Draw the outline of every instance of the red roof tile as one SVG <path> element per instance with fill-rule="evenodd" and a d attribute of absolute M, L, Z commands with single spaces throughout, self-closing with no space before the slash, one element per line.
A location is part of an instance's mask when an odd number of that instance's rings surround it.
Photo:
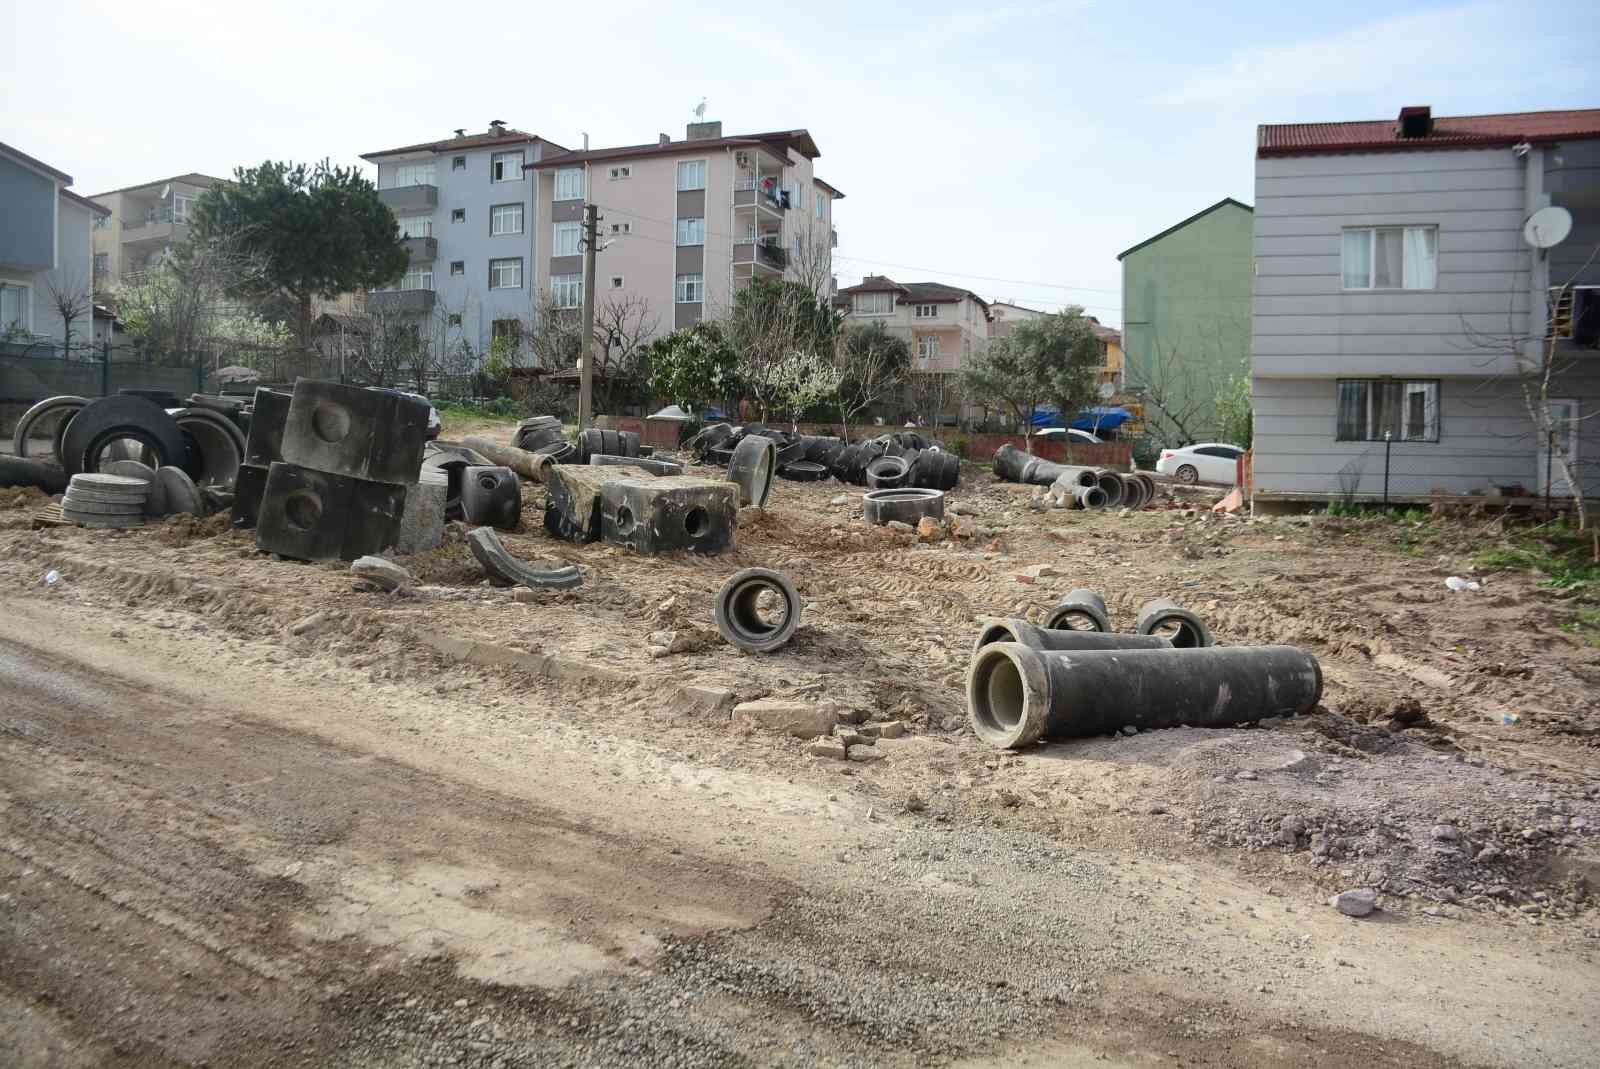
<path fill-rule="evenodd" d="M 1348 122 L 1259 125 L 1257 156 L 1267 156 L 1510 145 L 1524 141 L 1538 143 L 1600 138 L 1600 109 L 1564 110 L 1433 118 L 1431 131 L 1423 137 L 1401 138 L 1398 119 Z"/>

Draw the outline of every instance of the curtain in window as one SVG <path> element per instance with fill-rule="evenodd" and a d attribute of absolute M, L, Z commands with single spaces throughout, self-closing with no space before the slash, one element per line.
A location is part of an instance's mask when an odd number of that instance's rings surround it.
<path fill-rule="evenodd" d="M 1408 440 L 1434 440 L 1437 436 L 1437 382 L 1411 382 L 1404 384 L 1405 396 L 1403 437 Z"/>
<path fill-rule="evenodd" d="M 1398 229 L 1379 229 L 1374 231 L 1374 249 L 1373 288 L 1395 288 L 1401 286 L 1403 253 L 1402 244 L 1402 231 Z"/>
<path fill-rule="evenodd" d="M 1336 439 L 1343 441 L 1367 441 L 1367 409 L 1368 383 L 1359 381 L 1343 381 L 1338 383 L 1338 421 Z"/>
<path fill-rule="evenodd" d="M 1404 269 L 1403 286 L 1408 289 L 1433 289 L 1436 283 L 1437 243 L 1437 231 L 1430 227 L 1420 228 L 1407 228 L 1404 232 Z"/>
<path fill-rule="evenodd" d="M 1347 289 L 1365 289 L 1371 285 L 1371 232 L 1367 230 L 1346 230 L 1343 234 L 1343 286 Z"/>

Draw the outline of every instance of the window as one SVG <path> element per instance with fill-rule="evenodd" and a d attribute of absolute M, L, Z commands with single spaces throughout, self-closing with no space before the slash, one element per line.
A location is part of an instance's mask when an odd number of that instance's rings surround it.
<path fill-rule="evenodd" d="M 462 171 L 466 170 L 466 157 L 462 155 L 452 157 L 451 171 Z"/>
<path fill-rule="evenodd" d="M 424 290 L 433 290 L 432 268 L 428 268 L 413 268 L 404 274 L 396 288 L 403 291 Z"/>
<path fill-rule="evenodd" d="M 389 184 L 386 188 L 407 187 L 417 185 L 431 185 L 435 183 L 435 164 L 432 160 L 424 162 L 399 164 L 394 167 Z"/>
<path fill-rule="evenodd" d="M 506 341 L 514 345 L 520 345 L 522 334 L 522 325 L 519 319 L 497 319 L 492 322 L 492 341 L 497 342 Z"/>
<path fill-rule="evenodd" d="M 582 276 L 578 274 L 568 274 L 564 275 L 552 275 L 550 282 L 551 296 L 554 306 L 561 309 L 576 308 L 582 304 Z"/>
<path fill-rule="evenodd" d="M 921 336 L 917 340 L 917 354 L 919 358 L 926 360 L 936 360 L 940 354 L 940 340 L 937 335 Z"/>
<path fill-rule="evenodd" d="M 680 274 L 676 276 L 675 298 L 678 303 L 702 303 L 704 298 L 703 275 L 699 274 Z"/>
<path fill-rule="evenodd" d="M 917 304 L 914 308 L 914 317 L 920 319 L 937 318 L 939 309 L 937 304 Z"/>
<path fill-rule="evenodd" d="M 520 181 L 523 176 L 523 151 L 517 151 L 494 153 L 491 157 L 491 182 L 495 183 Z"/>
<path fill-rule="evenodd" d="M 100 215 L 96 214 L 92 224 L 92 228 L 98 230 L 107 229 L 111 226 L 111 215 Z"/>
<path fill-rule="evenodd" d="M 452 223 L 457 223 L 464 222 L 466 218 L 466 213 L 464 208 L 452 209 L 451 218 Z"/>
<path fill-rule="evenodd" d="M 703 245 L 705 236 L 705 222 L 703 218 L 679 218 L 677 222 L 677 238 L 676 242 L 678 246 L 686 246 Z"/>
<path fill-rule="evenodd" d="M 399 217 L 398 221 L 402 238 L 419 238 L 432 236 L 432 215 L 412 215 Z"/>
<path fill-rule="evenodd" d="M 1386 433 L 1394 441 L 1439 441 L 1438 396 L 1439 385 L 1437 381 L 1380 380 L 1339 380 L 1336 441 L 1384 441 Z"/>
<path fill-rule="evenodd" d="M 95 253 L 93 259 L 93 273 L 96 275 L 106 275 L 109 271 L 109 253 Z"/>
<path fill-rule="evenodd" d="M 623 289 L 625 281 L 624 276 L 612 276 L 610 280 L 611 288 L 616 289 Z"/>
<path fill-rule="evenodd" d="M 1205 446 L 1196 448 L 1192 451 L 1199 455 L 1228 460 L 1236 460 L 1241 456 L 1243 451 L 1229 446 Z"/>
<path fill-rule="evenodd" d="M 31 331 L 31 287 L 7 283 L 0 283 L 0 333 L 16 329 Z"/>
<path fill-rule="evenodd" d="M 893 310 L 893 294 L 885 292 L 856 293 L 853 302 L 855 315 L 868 316 L 891 315 Z"/>
<path fill-rule="evenodd" d="M 826 211 L 828 200 L 826 196 L 819 193 L 814 196 L 814 204 L 815 218 L 820 221 L 826 218 Z"/>
<path fill-rule="evenodd" d="M 631 234 L 631 221 L 626 222 L 616 223 L 610 224 L 610 233 L 615 234 Z"/>
<path fill-rule="evenodd" d="M 677 180 L 676 187 L 678 191 L 702 190 L 706 188 L 706 181 L 707 161 L 703 160 L 680 161 L 677 165 Z"/>
<path fill-rule="evenodd" d="M 1388 227 L 1348 228 L 1343 231 L 1342 259 L 1343 265 L 1343 288 L 1349 290 L 1376 289 L 1434 289 L 1437 277 L 1437 227 Z"/>
<path fill-rule="evenodd" d="M 186 222 L 188 214 L 192 211 L 194 200 L 193 195 L 181 194 L 174 194 L 172 214 L 172 221 L 180 223 Z"/>
<path fill-rule="evenodd" d="M 462 315 L 459 313 L 450 313 L 448 316 L 448 325 L 451 327 L 460 327 L 462 324 Z"/>
<path fill-rule="evenodd" d="M 553 241 L 551 256 L 565 256 L 578 255 L 581 250 L 582 223 L 577 222 L 563 222 L 554 224 Z"/>
<path fill-rule="evenodd" d="M 522 284 L 522 258 L 500 258 L 489 260 L 489 285 L 491 289 L 509 289 L 520 288 Z"/>
<path fill-rule="evenodd" d="M 614 181 L 631 178 L 631 166 L 627 165 L 622 165 L 609 168 L 609 178 Z"/>
<path fill-rule="evenodd" d="M 1550 339 L 1572 341 L 1582 348 L 1600 348 L 1600 286 L 1569 286 L 1550 287 L 1548 294 L 1548 325 L 1546 337 Z"/>
<path fill-rule="evenodd" d="M 465 272 L 464 265 L 464 261 L 458 260 L 450 262 L 449 272 L 450 276 L 464 276 Z"/>
<path fill-rule="evenodd" d="M 554 200 L 567 200 L 580 199 L 584 198 L 584 170 L 580 168 L 564 168 L 557 171 L 556 176 Z"/>
<path fill-rule="evenodd" d="M 491 235 L 502 235 L 521 234 L 523 230 L 523 218 L 524 206 L 519 203 L 493 206 L 491 210 Z"/>

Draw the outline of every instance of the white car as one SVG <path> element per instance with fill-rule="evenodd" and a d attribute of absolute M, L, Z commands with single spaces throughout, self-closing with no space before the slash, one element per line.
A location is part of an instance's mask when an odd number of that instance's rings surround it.
<path fill-rule="evenodd" d="M 1246 450 L 1238 446 L 1222 443 L 1200 443 L 1179 449 L 1163 449 L 1156 464 L 1156 472 L 1170 476 L 1181 483 L 1192 484 L 1203 482 L 1234 486 L 1237 476 L 1237 462 Z"/>
<path fill-rule="evenodd" d="M 1034 434 L 1035 439 L 1050 440 L 1070 439 L 1071 442 L 1087 444 L 1101 444 L 1103 440 L 1089 432 L 1073 428 L 1052 427 L 1038 430 Z"/>

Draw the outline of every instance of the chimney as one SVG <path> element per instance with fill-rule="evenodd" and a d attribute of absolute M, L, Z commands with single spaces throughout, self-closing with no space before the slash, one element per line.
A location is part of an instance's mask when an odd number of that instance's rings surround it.
<path fill-rule="evenodd" d="M 502 120 L 490 120 L 488 133 L 492 135 L 497 135 L 504 134 L 506 123 Z"/>
<path fill-rule="evenodd" d="M 720 139 L 722 135 L 722 125 L 720 121 L 701 122 L 689 123 L 686 129 L 686 140 Z"/>
<path fill-rule="evenodd" d="M 461 138 L 466 136 L 465 132 L 465 128 L 458 128 L 453 131 L 455 137 Z"/>
<path fill-rule="evenodd" d="M 663 146 L 668 145 L 671 143 L 670 135 L 666 133 L 658 133 L 658 144 Z"/>
<path fill-rule="evenodd" d="M 582 135 L 583 151 L 588 151 L 590 147 L 589 133 L 585 132 Z"/>
<path fill-rule="evenodd" d="M 1414 139 L 1427 137 L 1432 132 L 1431 106 L 1408 106 L 1400 108 L 1399 117 L 1399 136 L 1404 139 Z"/>

